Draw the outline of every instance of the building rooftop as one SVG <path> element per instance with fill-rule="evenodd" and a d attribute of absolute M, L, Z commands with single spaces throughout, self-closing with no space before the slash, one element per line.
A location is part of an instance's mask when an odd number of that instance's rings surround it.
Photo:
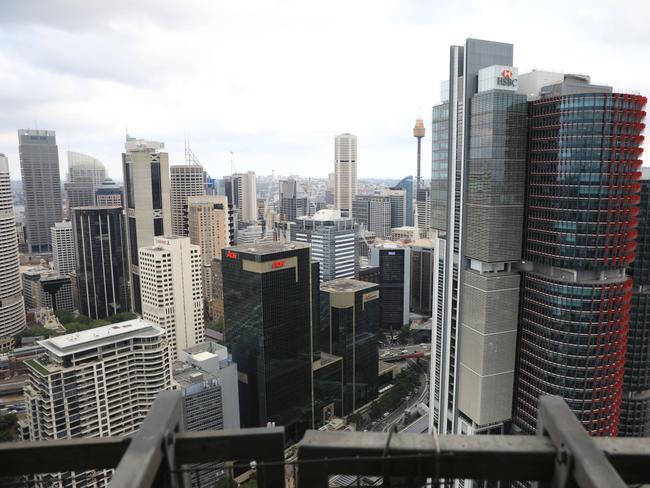
<path fill-rule="evenodd" d="M 245 244 L 233 246 L 226 249 L 236 252 L 240 252 L 248 254 L 263 255 L 271 254 L 298 249 L 310 248 L 309 244 L 292 241 L 291 242 L 269 241 L 263 241 L 253 244 Z"/>
<path fill-rule="evenodd" d="M 74 333 L 50 338 L 39 342 L 39 345 L 57 356 L 62 356 L 77 353 L 121 340 L 127 340 L 133 337 L 153 337 L 165 334 L 163 329 L 147 321 L 140 318 L 127 321 L 99 327 Z"/>
<path fill-rule="evenodd" d="M 320 287 L 321 291 L 330 292 L 354 292 L 368 289 L 379 286 L 377 284 L 349 278 L 341 278 L 321 283 Z"/>

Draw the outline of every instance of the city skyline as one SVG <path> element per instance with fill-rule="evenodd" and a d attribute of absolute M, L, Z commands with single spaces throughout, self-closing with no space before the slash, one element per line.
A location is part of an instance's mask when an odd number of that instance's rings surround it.
<path fill-rule="evenodd" d="M 643 52 L 649 43 L 642 35 L 650 6 L 642 2 L 617 15 L 617 24 L 610 24 L 607 9 L 593 5 L 587 10 L 574 9 L 564 18 L 557 18 L 553 8 L 533 12 L 511 1 L 497 12 L 472 2 L 452 6 L 374 2 L 371 9 L 363 2 L 350 6 L 274 6 L 251 3 L 226 8 L 201 2 L 188 9 L 168 3 L 141 2 L 134 7 L 118 1 L 104 6 L 78 5 L 57 0 L 36 12 L 19 3 L 6 5 L 2 20 L 0 59 L 7 78 L 0 93 L 8 102 L 0 117 L 0 150 L 9 156 L 11 175 L 19 174 L 15 129 L 34 126 L 56 130 L 60 149 L 85 152 L 106 163 L 110 177 L 119 176 L 119 159 L 125 132 L 166 143 L 171 165 L 182 163 L 185 136 L 210 175 L 230 174 L 230 150 L 238 171 L 302 173 L 306 176 L 327 175 L 332 162 L 331 136 L 347 131 L 359 136 L 359 176 L 404 177 L 398 168 L 408 163 L 409 173 L 415 173 L 415 150 L 411 134 L 413 120 L 420 115 L 429 126 L 429 107 L 439 101 L 438 82 L 446 77 L 447 45 L 470 36 L 516 44 L 515 64 L 522 73 L 534 68 L 591 73 L 594 82 L 606 81 L 619 90 L 649 92 L 650 70 L 636 61 L 634 52 Z M 331 40 L 331 33 L 355 27 L 359 35 Z M 556 34 L 541 44 L 536 41 L 548 30 Z M 430 136 L 423 139 L 423 155 L 430 153 Z M 606 33 L 590 29 L 590 25 L 608 25 Z M 148 15 L 144 28 L 137 28 L 139 17 Z M 68 46 L 89 45 L 83 54 Z M 344 49 L 352 54 L 347 59 L 338 55 Z M 338 76 L 339 68 L 355 76 Z M 44 75 L 49 80 L 44 90 L 41 86 Z M 150 41 L 165 32 L 161 42 Z"/>

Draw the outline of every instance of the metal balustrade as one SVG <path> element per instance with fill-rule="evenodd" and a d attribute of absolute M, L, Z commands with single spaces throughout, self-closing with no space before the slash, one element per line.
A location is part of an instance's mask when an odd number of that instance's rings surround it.
<path fill-rule="evenodd" d="M 345 475 L 354 480 L 349 486 L 364 486 L 362 479 L 372 479 L 376 486 L 399 487 L 446 486 L 446 482 L 456 479 L 505 480 L 527 480 L 542 488 L 623 488 L 629 483 L 650 483 L 650 438 L 594 438 L 589 436 L 560 397 L 543 397 L 540 402 L 537 436 L 512 435 L 444 436 L 405 433 L 337 432 L 308 431 L 298 445 L 295 456 L 286 459 L 284 431 L 282 427 L 194 432 L 183 432 L 182 426 L 181 398 L 179 392 L 161 392 L 138 432 L 129 437 L 86 438 L 48 441 L 0 443 L 0 481 L 41 473 L 115 468 L 111 485 L 118 487 L 162 487 L 177 488 L 189 486 L 194 464 L 236 460 L 247 466 L 254 466 L 258 487 L 326 488 L 332 475 Z"/>

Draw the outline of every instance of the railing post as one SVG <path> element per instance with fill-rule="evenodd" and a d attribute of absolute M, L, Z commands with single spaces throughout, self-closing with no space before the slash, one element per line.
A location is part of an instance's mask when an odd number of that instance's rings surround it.
<path fill-rule="evenodd" d="M 540 483 L 536 486 L 542 488 L 568 488 L 577 486 L 581 488 L 623 488 L 627 486 L 601 450 L 597 446 L 562 398 L 558 396 L 544 396 L 539 399 L 537 432 L 537 436 L 548 436 L 556 447 L 557 451 L 553 476 L 550 483 Z"/>
<path fill-rule="evenodd" d="M 116 469 L 111 481 L 111 486 L 130 488 L 148 488 L 153 486 L 175 488 L 180 486 L 177 479 L 171 476 L 172 471 L 176 469 L 174 455 L 174 434 L 182 429 L 182 405 L 180 391 L 162 391 L 157 397 L 138 431 L 134 434 L 128 447 Z"/>

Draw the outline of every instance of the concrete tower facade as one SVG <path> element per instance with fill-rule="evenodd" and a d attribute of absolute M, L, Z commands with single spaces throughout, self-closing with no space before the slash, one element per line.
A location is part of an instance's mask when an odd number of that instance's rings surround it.
<path fill-rule="evenodd" d="M 123 155 L 124 204 L 126 209 L 126 226 L 129 264 L 130 302 L 135 312 L 141 313 L 140 290 L 140 277 L 138 257 L 138 248 L 153 245 L 154 238 L 171 232 L 170 190 L 168 154 L 163 151 L 164 144 L 160 142 L 140 140 L 128 137 Z"/>
<path fill-rule="evenodd" d="M 191 196 L 199 196 L 204 195 L 205 190 L 204 181 L 204 171 L 201 165 L 195 164 L 193 165 L 174 165 L 170 167 L 170 184 L 171 204 L 172 234 L 180 236 L 188 236 L 188 220 L 187 199 Z"/>
<path fill-rule="evenodd" d="M 20 129 L 18 133 L 22 181 L 25 201 L 25 225 L 27 236 L 28 249 L 30 254 L 51 253 L 50 228 L 57 222 L 62 221 L 61 181 L 60 176 L 58 152 L 55 132 L 50 130 L 42 130 Z"/>
<path fill-rule="evenodd" d="M 75 270 L 75 254 L 72 221 L 65 221 L 63 222 L 57 222 L 51 229 L 51 236 L 54 270 L 62 275 L 67 275 Z"/>
<path fill-rule="evenodd" d="M 335 209 L 341 210 L 344 216 L 350 216 L 352 211 L 352 202 L 357 193 L 357 139 L 356 135 L 346 133 L 335 136 L 335 143 Z"/>
<path fill-rule="evenodd" d="M 204 338 L 204 308 L 201 281 L 201 260 L 199 246 L 193 245 L 188 237 L 167 236 L 154 238 L 154 246 L 142 247 L 139 252 L 141 271 L 142 317 L 165 329 L 172 360 L 177 360 L 179 351 L 203 342 Z"/>

